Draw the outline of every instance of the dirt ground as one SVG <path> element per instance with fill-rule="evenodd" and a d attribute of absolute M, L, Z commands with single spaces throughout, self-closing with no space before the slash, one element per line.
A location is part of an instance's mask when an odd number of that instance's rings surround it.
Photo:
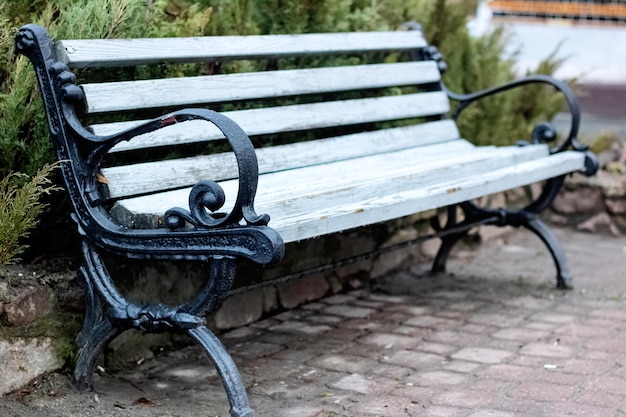
<path fill-rule="evenodd" d="M 567 306 L 589 306 L 614 310 L 623 309 L 626 292 L 626 237 L 581 233 L 566 229 L 555 229 L 564 246 L 575 280 L 575 290 L 566 291 L 554 290 L 554 267 L 541 242 L 528 232 L 514 231 L 472 249 L 457 252 L 448 267 L 449 273 L 431 278 L 426 272 L 429 265 L 414 265 L 407 270 L 393 273 L 381 280 L 377 289 L 361 290 L 359 303 L 352 302 L 354 316 L 367 305 L 377 311 L 363 323 L 372 328 L 389 325 L 389 314 L 383 304 L 390 304 L 400 290 L 409 288 L 404 303 L 413 303 L 438 312 L 438 317 L 452 317 L 462 306 L 490 304 L 491 309 L 501 308 L 503 317 L 520 311 L 519 302 L 511 312 L 510 305 L 496 300 L 525 300 L 537 308 L 536 314 L 556 315 Z M 274 317 L 222 337 L 240 368 L 257 415 L 274 417 L 293 415 L 305 416 L 416 415 L 469 416 L 477 410 L 469 404 L 442 407 L 435 399 L 438 391 L 452 389 L 433 381 L 416 384 L 430 400 L 429 405 L 410 411 L 411 403 L 400 413 L 392 409 L 363 409 L 367 396 L 323 378 L 316 379 L 310 375 L 336 374 L 318 367 L 313 359 L 297 359 L 308 351 L 358 356 L 361 362 L 373 357 L 373 372 L 385 363 L 374 346 L 369 352 L 361 342 L 372 334 L 359 333 L 360 341 L 352 346 L 335 346 L 321 334 L 305 343 L 302 335 L 292 337 L 278 330 L 257 336 L 278 323 L 285 323 L 306 316 L 309 323 L 325 323 L 335 330 L 342 324 L 332 324 L 328 313 L 312 317 L 310 313 L 327 304 L 313 303 L 290 312 L 290 319 Z M 13 417 L 180 416 L 228 416 L 225 398 L 211 365 L 196 347 L 187 347 L 162 354 L 114 374 L 103 373 L 95 375 L 95 392 L 78 393 L 72 388 L 67 373 L 54 373 L 36 380 L 20 390 L 0 399 L 1 415 Z M 503 416 L 531 416 L 522 411 L 514 412 L 515 402 L 502 405 Z M 312 369 L 294 378 L 290 375 L 306 363 Z M 389 407 L 404 397 L 394 387 Z M 551 414 L 542 408 L 536 415 L 601 415 L 597 414 Z M 622 406 L 616 406 L 611 415 L 624 416 Z M 461 345 L 475 343 L 470 339 L 449 343 Z M 531 410 L 525 400 L 518 403 Z M 513 346 L 516 355 L 521 348 Z M 381 392 L 380 401 L 387 399 Z"/>

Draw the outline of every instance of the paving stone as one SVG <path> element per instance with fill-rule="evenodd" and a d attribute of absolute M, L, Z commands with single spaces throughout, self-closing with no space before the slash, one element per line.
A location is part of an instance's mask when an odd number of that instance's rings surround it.
<path fill-rule="evenodd" d="M 461 409 L 457 407 L 433 406 L 432 405 L 414 416 L 427 417 L 464 417 L 467 415 L 468 409 Z"/>
<path fill-rule="evenodd" d="M 389 363 L 419 370 L 423 370 L 423 368 L 429 365 L 439 365 L 446 360 L 443 356 L 428 353 L 405 350 L 400 350 L 384 356 L 381 361 L 385 363 Z"/>
<path fill-rule="evenodd" d="M 355 300 L 356 298 L 355 296 L 344 294 L 338 294 L 328 297 L 324 298 L 324 299 L 320 301 L 327 304 L 336 305 L 345 305 Z"/>
<path fill-rule="evenodd" d="M 499 410 L 482 410 L 480 411 L 474 412 L 468 415 L 468 417 L 516 417 L 515 413 Z"/>
<path fill-rule="evenodd" d="M 459 389 L 451 388 L 440 392 L 433 397 L 433 403 L 440 405 L 459 407 L 474 409 L 488 408 L 494 400 L 494 397 L 492 392 L 481 391 L 469 389 Z"/>
<path fill-rule="evenodd" d="M 406 378 L 406 381 L 420 386 L 437 386 L 456 385 L 468 381 L 468 376 L 464 374 L 446 371 L 431 371 L 429 372 L 421 372 Z"/>
<path fill-rule="evenodd" d="M 423 340 L 434 343 L 448 344 L 458 346 L 474 346 L 485 340 L 486 336 L 481 333 L 472 333 L 455 330 L 445 330 L 441 331 L 434 331 L 424 335 Z"/>
<path fill-rule="evenodd" d="M 372 396 L 368 396 L 364 398 L 359 398 L 349 410 L 350 414 L 356 416 L 404 416 L 419 412 L 421 407 L 414 403 L 409 399 L 390 395 L 383 398 L 377 398 Z"/>
<path fill-rule="evenodd" d="M 614 368 L 614 364 L 608 361 L 590 360 L 586 359 L 573 358 L 565 360 L 559 368 L 562 372 L 589 375 L 601 375 Z"/>
<path fill-rule="evenodd" d="M 300 333 L 310 335 L 315 335 L 323 333 L 333 329 L 329 326 L 325 325 L 319 325 L 309 324 L 305 322 L 301 321 L 287 321 L 273 326 L 268 329 L 273 332 L 285 332 Z"/>
<path fill-rule="evenodd" d="M 456 359 L 488 364 L 495 364 L 500 363 L 512 356 L 511 352 L 500 350 L 484 348 L 464 348 L 451 355 L 452 359 Z"/>
<path fill-rule="evenodd" d="M 503 314 L 489 314 L 483 313 L 481 314 L 475 314 L 468 318 L 468 322 L 488 326 L 501 327 L 503 328 L 508 327 L 512 327 L 517 325 L 524 320 L 520 317 L 510 317 Z"/>
<path fill-rule="evenodd" d="M 323 310 L 323 314 L 335 315 L 348 318 L 366 318 L 370 316 L 376 312 L 376 310 L 371 308 L 357 307 L 352 306 L 348 305 L 332 305 Z"/>
<path fill-rule="evenodd" d="M 546 402 L 558 402 L 570 400 L 576 392 L 576 387 L 559 384 L 555 384 L 540 382 L 524 381 L 513 390 L 512 390 L 507 394 L 512 398 L 520 398 L 529 399 L 533 401 Z"/>
<path fill-rule="evenodd" d="M 343 354 L 345 355 L 328 355 L 316 358 L 308 362 L 311 366 L 319 367 L 341 372 L 347 372 L 353 374 L 365 374 L 377 365 L 377 362 L 373 360 L 356 356 L 350 356 Z"/>
<path fill-rule="evenodd" d="M 587 325 L 570 323 L 562 326 L 556 329 L 555 332 L 560 336 L 569 335 L 575 339 L 588 338 L 594 338 L 605 337 L 612 333 L 612 329 L 607 327 Z"/>
<path fill-rule="evenodd" d="M 229 351 L 230 355 L 246 358 L 256 358 L 260 357 L 269 356 L 278 352 L 284 349 L 284 347 L 280 345 L 269 343 L 253 342 L 249 342 L 243 343 L 239 343 L 230 348 Z"/>
<path fill-rule="evenodd" d="M 319 324 L 323 324 L 334 325 L 339 323 L 343 321 L 345 319 L 337 316 L 321 314 L 317 314 L 308 317 L 305 319 L 309 322 Z"/>
<path fill-rule="evenodd" d="M 545 416 L 558 416 L 603 417 L 613 417 L 620 416 L 620 414 L 616 414 L 614 409 L 605 407 L 593 406 L 595 405 L 577 403 L 573 401 L 562 401 L 558 402 L 553 402 L 545 406 Z"/>
<path fill-rule="evenodd" d="M 435 330 L 444 330 L 453 328 L 458 326 L 462 323 L 457 320 L 448 319 L 446 318 L 427 315 L 415 317 L 408 320 L 403 323 L 404 325 L 409 326 L 422 327 Z"/>
<path fill-rule="evenodd" d="M 419 343 L 419 339 L 413 337 L 394 334 L 386 333 L 380 333 L 376 332 L 358 339 L 358 343 L 369 344 L 377 346 L 385 349 L 396 350 L 408 349 L 414 347 Z"/>
<path fill-rule="evenodd" d="M 553 358 L 570 358 L 573 354 L 573 349 L 567 346 L 558 345 L 546 343 L 532 343 L 523 347 L 519 352 L 524 355 L 539 356 Z"/>
<path fill-rule="evenodd" d="M 414 306 L 401 304 L 396 306 L 388 307 L 385 310 L 389 312 L 398 312 L 406 314 L 412 316 L 420 316 L 424 315 L 431 314 L 433 310 L 430 306 Z"/>
<path fill-rule="evenodd" d="M 539 374 L 547 371 L 543 368 L 534 368 L 514 365 L 506 364 L 499 364 L 490 366 L 480 373 L 482 377 L 486 377 L 509 381 L 534 381 L 539 379 Z"/>
<path fill-rule="evenodd" d="M 376 301 L 365 299 L 357 299 L 353 301 L 352 300 L 351 305 L 359 307 L 362 307 L 376 309 L 381 309 L 385 307 L 386 303 L 380 301 Z"/>
<path fill-rule="evenodd" d="M 403 303 L 410 302 L 410 300 L 407 296 L 403 296 L 391 295 L 380 293 L 373 293 L 364 298 L 369 300 L 378 301 L 385 303 L 395 304 L 399 304 Z"/>
<path fill-rule="evenodd" d="M 530 320 L 533 320 L 543 322 L 558 324 L 563 324 L 572 322 L 576 319 L 576 315 L 567 314 L 563 314 L 555 313 L 551 311 L 542 311 L 534 314 L 530 316 Z"/>
<path fill-rule="evenodd" d="M 361 319 L 351 319 L 347 320 L 344 318 L 339 318 L 343 320 L 342 325 L 345 328 L 365 331 L 366 330 L 374 330 L 379 329 L 384 327 L 383 323 L 374 322 L 373 320 Z"/>
<path fill-rule="evenodd" d="M 534 322 L 529 322 L 525 324 L 524 323 L 524 328 L 543 331 L 551 331 L 555 329 L 558 325 L 553 323 L 536 321 Z"/>
<path fill-rule="evenodd" d="M 521 328 L 509 328 L 505 329 L 502 329 L 491 334 L 492 337 L 499 339 L 505 339 L 519 341 L 531 341 L 540 340 L 546 338 L 549 334 L 548 332 L 544 331 Z"/>
<path fill-rule="evenodd" d="M 617 309 L 604 309 L 592 311 L 589 315 L 592 317 L 597 317 L 614 320 L 626 321 L 626 311 L 624 311 L 622 307 Z"/>
<path fill-rule="evenodd" d="M 626 379 L 610 375 L 601 375 L 593 378 L 589 378 L 585 384 L 585 388 L 591 391 L 603 392 L 605 393 L 618 395 L 626 397 Z"/>
<path fill-rule="evenodd" d="M 466 373 L 471 373 L 478 369 L 478 368 L 482 366 L 481 364 L 473 362 L 469 362 L 460 360 L 452 360 L 443 364 L 443 369 L 457 372 Z"/>
<path fill-rule="evenodd" d="M 408 326 L 400 326 L 393 329 L 392 333 L 411 337 L 415 339 L 420 339 L 423 335 L 427 334 L 431 331 L 428 329 L 418 327 Z"/>
<path fill-rule="evenodd" d="M 414 349 L 416 350 L 433 353 L 444 356 L 446 356 L 459 349 L 455 346 L 437 343 L 424 342 L 417 345 Z"/>
<path fill-rule="evenodd" d="M 331 388 L 363 394 L 367 394 L 371 391 L 373 386 L 373 381 L 369 380 L 364 376 L 359 374 L 353 374 L 351 375 L 345 376 L 336 381 L 329 384 Z"/>

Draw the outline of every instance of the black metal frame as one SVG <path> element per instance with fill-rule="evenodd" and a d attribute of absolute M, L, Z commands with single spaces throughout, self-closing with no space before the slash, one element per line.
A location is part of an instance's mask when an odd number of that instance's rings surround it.
<path fill-rule="evenodd" d="M 83 105 L 84 95 L 73 74 L 64 63 L 57 60 L 53 43 L 45 29 L 31 23 L 21 28 L 16 38 L 17 51 L 30 59 L 35 69 L 47 116 L 51 135 L 74 212 L 72 216 L 82 237 L 83 262 L 79 272 L 85 291 L 87 303 L 84 324 L 77 338 L 80 353 L 74 373 L 74 384 L 80 388 L 91 388 L 94 365 L 107 343 L 127 329 L 156 333 L 168 331 L 187 334 L 200 345 L 217 368 L 228 397 L 233 417 L 253 416 L 238 370 L 218 338 L 205 326 L 205 315 L 216 309 L 228 294 L 235 276 L 238 257 L 260 264 L 268 264 L 279 261 L 284 253 L 284 244 L 279 234 L 268 226 L 269 216 L 255 214 L 254 202 L 258 178 L 258 167 L 253 145 L 241 128 L 223 115 L 205 109 L 192 109 L 175 112 L 111 136 L 96 136 L 82 126 L 76 114 L 76 107 Z M 173 208 L 164 214 L 165 227 L 160 229 L 126 229 L 113 222 L 104 207 L 97 178 L 99 165 L 109 150 L 119 142 L 178 123 L 190 120 L 204 120 L 215 125 L 224 133 L 236 157 L 239 173 L 239 188 L 234 207 L 228 214 L 219 212 L 226 198 L 221 187 L 213 181 L 201 181 L 193 187 L 189 197 L 189 209 Z M 138 306 L 125 299 L 116 288 L 101 257 L 101 250 L 136 259 L 195 260 L 205 262 L 210 271 L 205 286 L 193 300 L 178 306 L 153 305 Z M 443 227 L 434 219 L 435 236 L 441 237 L 442 245 L 433 264 L 433 272 L 443 271 L 451 249 L 474 225 L 485 224 L 523 226 L 537 234 L 547 245 L 557 265 L 557 285 L 562 288 L 571 287 L 571 279 L 560 244 L 536 214 L 549 206 L 564 181 L 562 176 L 547 181 L 540 197 L 522 210 L 515 211 L 482 209 L 470 201 L 449 207 L 447 224 Z M 581 116 L 574 95 L 565 84 L 545 76 L 534 76 L 499 87 L 467 95 L 454 94 L 441 85 L 451 98 L 460 102 L 454 118 L 471 103 L 483 97 L 532 82 L 549 83 L 564 93 L 572 113 L 572 127 L 565 143 L 551 151 L 559 152 L 570 148 L 587 154 L 587 175 L 594 173 L 598 166 L 592 154 L 575 140 Z M 428 47 L 418 53 L 416 58 L 437 60 L 440 71 L 444 72 L 446 67 L 435 47 Z M 534 142 L 549 141 L 557 136 L 549 125 L 540 125 L 533 134 Z M 457 206 L 464 212 L 464 220 L 456 221 Z"/>
<path fill-rule="evenodd" d="M 57 61 L 53 43 L 45 29 L 37 25 L 29 24 L 21 28 L 16 38 L 17 51 L 30 59 L 35 69 L 47 116 L 51 135 L 74 212 L 72 216 L 82 236 L 83 264 L 80 269 L 87 302 L 85 321 L 77 339 L 80 352 L 74 373 L 74 384 L 80 388 L 91 388 L 94 365 L 107 343 L 127 329 L 156 333 L 167 331 L 187 334 L 203 348 L 218 370 L 231 405 L 230 414 L 234 417 L 248 417 L 253 415 L 238 371 L 232 359 L 218 339 L 205 325 L 205 315 L 217 308 L 227 295 L 235 276 L 237 258 L 244 258 L 259 264 L 269 264 L 280 260 L 284 253 L 284 244 L 279 234 L 268 226 L 269 216 L 255 214 L 254 202 L 258 178 L 258 165 L 254 149 L 248 137 L 238 125 L 219 113 L 202 109 L 192 109 L 175 112 L 114 135 L 103 137 L 94 135 L 81 125 L 74 108 L 83 104 L 83 90 L 75 84 L 76 78 L 64 63 Z M 189 197 L 189 210 L 174 207 L 166 212 L 164 218 L 166 229 L 126 229 L 114 223 L 107 214 L 100 196 L 97 179 L 98 167 L 108 151 L 119 142 L 178 123 L 191 120 L 204 120 L 217 126 L 223 133 L 230 144 L 237 161 L 239 174 L 239 189 L 233 209 L 228 213 L 219 212 L 225 201 L 224 192 L 217 183 L 203 180 L 193 187 Z M 195 260 L 205 262 L 210 271 L 206 285 L 192 301 L 178 306 L 153 305 L 138 306 L 125 299 L 117 290 L 100 255 L 102 250 L 136 259 Z"/>
<path fill-rule="evenodd" d="M 437 216 L 430 221 L 436 232 L 447 232 L 441 238 L 442 242 L 432 266 L 432 273 L 444 272 L 447 259 L 454 245 L 469 233 L 472 224 L 523 227 L 537 235 L 547 247 L 555 263 L 557 273 L 556 282 L 557 288 L 567 289 L 572 287 L 572 275 L 567 265 L 565 254 L 559 241 L 550 229 L 538 216 L 552 204 L 564 182 L 565 174 L 545 181 L 540 195 L 533 201 L 521 209 L 509 210 L 505 208 L 493 209 L 481 207 L 470 201 L 448 207 L 446 224 L 442 227 Z M 459 103 L 451 116 L 455 121 L 463 111 L 473 103 L 483 98 L 529 84 L 540 83 L 551 85 L 563 95 L 567 103 L 571 116 L 570 130 L 566 138 L 561 144 L 550 149 L 551 154 L 572 150 L 585 153 L 585 169 L 582 173 L 590 177 L 598 171 L 598 163 L 594 154 L 588 150 L 588 146 L 580 143 L 577 139 L 581 118 L 579 104 L 571 88 L 565 83 L 546 75 L 532 75 L 503 85 L 467 94 L 458 94 L 451 91 L 441 82 L 441 89 L 446 92 L 450 99 Z M 533 143 L 551 143 L 557 140 L 557 131 L 550 122 L 542 122 L 534 128 L 531 137 Z M 427 46 L 416 59 L 427 59 L 436 61 L 443 76 L 447 68 L 441 53 L 433 46 Z M 421 25 L 411 22 L 406 25 L 411 30 L 421 30 Z M 456 220 L 459 207 L 464 217 L 462 221 Z M 528 146 L 530 142 L 518 141 L 518 146 Z"/>

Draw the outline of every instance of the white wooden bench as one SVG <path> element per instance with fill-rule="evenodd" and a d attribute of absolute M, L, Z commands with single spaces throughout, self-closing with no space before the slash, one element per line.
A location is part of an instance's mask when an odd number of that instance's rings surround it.
<path fill-rule="evenodd" d="M 596 170 L 593 156 L 575 140 L 580 116 L 576 100 L 565 84 L 541 75 L 475 94 L 459 95 L 448 92 L 441 82 L 441 55 L 426 43 L 420 31 L 219 37 L 175 39 L 65 40 L 53 44 L 43 28 L 27 24 L 17 36 L 17 49 L 31 59 L 37 73 L 53 137 L 74 209 L 74 217 L 84 238 L 84 278 L 88 304 L 84 328 L 77 340 L 82 349 L 75 373 L 76 385 L 89 387 L 95 361 L 105 345 L 125 329 L 186 332 L 203 346 L 218 369 L 228 394 L 232 417 L 253 415 L 233 361 L 214 335 L 204 325 L 204 315 L 218 306 L 231 288 L 237 259 L 242 257 L 264 265 L 282 258 L 284 244 L 384 221 L 436 208 L 449 207 L 449 219 L 444 228 L 434 223 L 443 244 L 432 269 L 442 271 L 451 248 L 475 224 L 515 225 L 531 229 L 546 243 L 557 264 L 557 286 L 570 287 L 571 278 L 558 242 L 537 216 L 553 200 L 566 174 L 581 171 L 589 175 Z M 476 146 L 460 136 L 455 121 L 457 113 L 478 98 L 532 82 L 548 83 L 564 93 L 572 113 L 572 130 L 561 144 L 545 144 L 556 137 L 549 126 L 539 125 L 527 146 Z M 112 283 L 100 255 L 102 249 L 137 259 L 192 259 L 206 261 L 211 276 L 199 297 L 181 306 L 137 306 L 124 299 Z M 543 195 L 522 210 L 478 208 L 471 199 L 545 180 Z M 186 70 L 173 64 L 190 62 L 203 63 L 207 75 L 136 80 L 136 74 Z M 263 71 L 227 73 L 231 62 L 262 62 Z M 85 68 L 110 68 L 111 82 L 89 82 Z M 460 101 L 459 111 L 450 119 L 449 98 Z M 456 207 L 463 209 L 464 219 L 455 219 Z M 213 144 L 213 154 L 199 154 Z M 78 85 L 72 70 L 84 77 Z"/>

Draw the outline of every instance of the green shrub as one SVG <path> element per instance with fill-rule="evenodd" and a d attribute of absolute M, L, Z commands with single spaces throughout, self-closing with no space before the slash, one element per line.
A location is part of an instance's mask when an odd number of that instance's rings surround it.
<path fill-rule="evenodd" d="M 0 267 L 16 262 L 27 247 L 23 242 L 28 236 L 30 232 L 37 224 L 36 220 L 46 206 L 40 202 L 42 196 L 58 189 L 58 187 L 54 186 L 49 178 L 52 171 L 58 164 L 46 164 L 30 179 L 25 174 L 11 173 L 0 180 Z M 26 179 L 26 181 L 17 181 L 17 179 Z"/>

